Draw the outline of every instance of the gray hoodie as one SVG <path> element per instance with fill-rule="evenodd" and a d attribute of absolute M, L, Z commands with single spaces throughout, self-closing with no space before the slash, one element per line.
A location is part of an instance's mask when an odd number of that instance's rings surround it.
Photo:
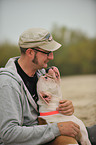
<path fill-rule="evenodd" d="M 37 105 L 33 99 L 31 95 L 25 85 L 23 81 L 17 72 L 16 67 L 14 62 L 17 57 L 13 58 L 11 58 L 6 65 L 5 68 L 1 68 L 0 71 L 0 135 L 1 141 L 0 139 L 2 145 L 38 145 L 46 143 L 54 139 L 55 137 L 60 135 L 60 132 L 58 128 L 56 123 L 49 124 L 45 125 L 38 125 L 38 119 L 37 121 L 38 114 Z M 45 70 L 43 69 L 37 72 L 38 77 L 45 73 Z"/>

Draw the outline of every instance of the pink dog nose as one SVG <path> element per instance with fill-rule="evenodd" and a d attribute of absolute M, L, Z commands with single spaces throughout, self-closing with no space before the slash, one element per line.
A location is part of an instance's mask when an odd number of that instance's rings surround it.
<path fill-rule="evenodd" d="M 53 71 L 53 67 L 50 67 L 46 69 L 46 73 L 48 73 L 48 72 L 51 68 Z"/>
<path fill-rule="evenodd" d="M 51 67 L 50 67 L 46 69 L 46 73 L 48 73 L 48 72 Z"/>

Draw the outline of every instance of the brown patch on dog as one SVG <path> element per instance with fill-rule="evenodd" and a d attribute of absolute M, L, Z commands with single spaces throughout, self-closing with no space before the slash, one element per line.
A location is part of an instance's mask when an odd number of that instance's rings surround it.
<path fill-rule="evenodd" d="M 38 117 L 38 123 L 39 125 L 43 125 L 47 124 L 46 120 L 40 117 Z"/>
<path fill-rule="evenodd" d="M 55 137 L 57 138 L 53 140 L 50 142 L 43 145 L 63 145 L 74 144 L 78 144 L 76 140 L 74 138 L 66 136 L 57 136 L 59 137 Z"/>

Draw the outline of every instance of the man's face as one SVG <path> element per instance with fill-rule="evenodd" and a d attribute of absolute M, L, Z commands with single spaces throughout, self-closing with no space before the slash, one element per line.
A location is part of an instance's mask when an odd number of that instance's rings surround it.
<path fill-rule="evenodd" d="M 45 68 L 47 68 L 47 63 L 50 61 L 48 60 L 53 60 L 54 56 L 53 58 L 53 52 L 46 51 L 42 49 L 38 48 L 37 47 L 34 51 L 35 53 L 34 57 L 32 61 L 33 63 L 37 65 L 38 69 Z"/>

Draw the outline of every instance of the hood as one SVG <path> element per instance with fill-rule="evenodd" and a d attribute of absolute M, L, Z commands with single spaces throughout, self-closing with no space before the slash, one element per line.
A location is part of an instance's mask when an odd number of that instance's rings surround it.
<path fill-rule="evenodd" d="M 5 74 L 9 75 L 19 82 L 19 84 L 22 80 L 18 73 L 17 72 L 17 71 L 14 61 L 18 58 L 20 57 L 13 57 L 12 59 L 11 57 L 5 66 L 5 68 L 0 68 L 0 74 Z"/>

